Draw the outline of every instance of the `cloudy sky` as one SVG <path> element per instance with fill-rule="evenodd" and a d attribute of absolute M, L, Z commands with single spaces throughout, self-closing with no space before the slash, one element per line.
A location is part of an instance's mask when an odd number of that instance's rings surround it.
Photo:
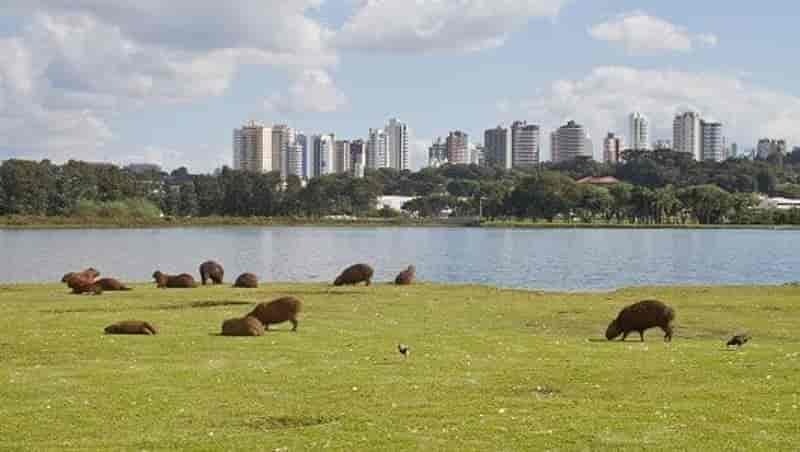
<path fill-rule="evenodd" d="M 688 0 L 260 0 L 3 0 L 0 4 L 0 157 L 102 160 L 124 163 L 146 161 L 204 172 L 230 162 L 232 129 L 248 119 L 287 123 L 306 132 L 334 132 L 340 138 L 359 138 L 394 115 L 409 123 L 413 131 L 412 167 L 425 164 L 425 148 L 432 138 L 460 128 L 481 142 L 484 129 L 522 118 L 549 130 L 570 118 L 586 125 L 594 138 L 598 157 L 601 138 L 609 130 L 626 134 L 625 115 L 638 109 L 651 116 L 653 138 L 671 138 L 671 118 L 679 109 L 693 108 L 725 124 L 728 138 L 749 149 L 760 136 L 784 138 L 800 146 L 800 63 L 797 59 L 796 18 L 800 16 L 800 3 L 785 0 L 712 2 Z"/>

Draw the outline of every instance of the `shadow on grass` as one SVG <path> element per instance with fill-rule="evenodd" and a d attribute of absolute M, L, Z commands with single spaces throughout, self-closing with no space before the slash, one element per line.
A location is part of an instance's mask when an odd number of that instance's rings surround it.
<path fill-rule="evenodd" d="M 40 311 L 40 313 L 53 314 L 84 313 L 96 313 L 101 312 L 116 313 L 134 310 L 153 311 L 186 310 L 184 309 L 203 309 L 228 306 L 236 306 L 253 305 L 255 302 L 235 301 L 196 301 L 194 302 L 175 304 L 166 304 L 151 306 L 130 306 L 129 309 L 101 308 L 86 308 L 66 309 L 46 310 Z"/>

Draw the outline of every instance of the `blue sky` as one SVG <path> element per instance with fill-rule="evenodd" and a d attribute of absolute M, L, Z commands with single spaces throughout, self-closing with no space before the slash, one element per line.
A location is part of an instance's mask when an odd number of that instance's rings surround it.
<path fill-rule="evenodd" d="M 7 0 L 0 8 L 0 157 L 105 160 L 117 162 L 150 161 L 172 168 L 185 163 L 194 171 L 208 171 L 230 162 L 231 130 L 249 118 L 289 124 L 309 133 L 333 132 L 342 138 L 359 138 L 396 115 L 410 125 L 413 135 L 412 167 L 426 163 L 425 150 L 431 139 L 460 128 L 479 143 L 486 128 L 520 119 L 542 125 L 547 157 L 547 132 L 570 118 L 586 125 L 595 141 L 595 155 L 599 157 L 601 140 L 607 130 L 626 135 L 625 115 L 637 109 L 651 117 L 653 138 L 671 138 L 671 118 L 678 110 L 692 108 L 725 123 L 728 139 L 751 148 L 759 137 L 785 138 L 800 146 L 800 92 L 794 28 L 800 5 L 790 1 L 736 2 L 593 0 L 282 0 L 174 0 L 166 3 L 158 0 Z"/>

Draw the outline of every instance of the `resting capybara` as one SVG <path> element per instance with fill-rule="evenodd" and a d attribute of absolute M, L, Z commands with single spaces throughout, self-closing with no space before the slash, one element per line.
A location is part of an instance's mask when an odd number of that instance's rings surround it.
<path fill-rule="evenodd" d="M 415 266 L 411 265 L 405 270 L 401 271 L 398 275 L 395 280 L 395 284 L 400 285 L 409 285 L 413 283 L 415 276 Z"/>
<path fill-rule="evenodd" d="M 104 330 L 106 334 L 120 334 L 143 335 L 155 335 L 159 333 L 153 325 L 145 321 L 129 320 L 127 321 L 123 321 L 107 326 Z"/>
<path fill-rule="evenodd" d="M 248 315 L 242 318 L 233 318 L 224 321 L 222 325 L 222 336 L 263 336 L 266 327 L 257 319 Z"/>
<path fill-rule="evenodd" d="M 96 284 L 106 291 L 128 291 L 133 290 L 122 284 L 119 280 L 112 278 L 102 278 L 95 281 L 95 285 Z"/>
<path fill-rule="evenodd" d="M 368 287 L 371 283 L 371 279 L 373 275 L 374 271 L 371 266 L 364 264 L 355 264 L 344 270 L 336 279 L 334 283 L 335 286 L 348 285 L 355 285 L 361 282 L 365 282 Z"/>
<path fill-rule="evenodd" d="M 620 311 L 616 319 L 611 322 L 606 331 L 606 339 L 611 340 L 622 334 L 622 340 L 624 341 L 630 332 L 639 332 L 641 341 L 644 341 L 644 331 L 651 328 L 660 327 L 665 333 L 665 341 L 671 341 L 673 333 L 672 323 L 675 317 L 675 313 L 674 309 L 659 301 L 655 300 L 645 300 L 626 307 Z"/>
<path fill-rule="evenodd" d="M 153 274 L 153 278 L 154 278 L 158 288 L 195 288 L 197 285 L 194 279 L 190 274 L 168 275 L 157 270 Z"/>
<path fill-rule="evenodd" d="M 297 316 L 302 308 L 302 302 L 295 297 L 287 296 L 268 302 L 258 304 L 248 315 L 257 318 L 264 326 L 265 330 L 268 330 L 270 324 L 278 324 L 289 320 L 293 326 L 292 331 L 297 331 L 298 323 Z"/>
<path fill-rule="evenodd" d="M 235 282 L 234 287 L 239 288 L 258 288 L 258 279 L 256 275 L 252 273 L 243 273 L 237 278 Z"/>
<path fill-rule="evenodd" d="M 206 261 L 200 265 L 199 270 L 201 277 L 202 285 L 206 285 L 208 280 L 211 280 L 213 284 L 222 284 L 223 281 L 224 271 L 223 267 L 218 263 L 214 261 Z"/>
<path fill-rule="evenodd" d="M 94 279 L 82 273 L 75 273 L 70 276 L 65 275 L 67 285 L 71 289 L 73 294 L 78 294 L 91 293 L 95 295 L 100 295 L 102 292 L 102 287 L 95 282 Z"/>
<path fill-rule="evenodd" d="M 90 266 L 89 268 L 83 270 L 79 272 L 70 272 L 63 275 L 61 282 L 67 283 L 71 277 L 76 276 L 84 277 L 88 279 L 93 280 L 97 278 L 100 274 L 100 272 Z"/>

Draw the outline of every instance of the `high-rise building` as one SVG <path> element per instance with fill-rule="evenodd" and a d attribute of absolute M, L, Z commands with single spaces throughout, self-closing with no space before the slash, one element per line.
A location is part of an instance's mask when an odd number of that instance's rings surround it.
<path fill-rule="evenodd" d="M 703 161 L 715 161 L 719 162 L 725 160 L 725 142 L 723 134 L 723 125 L 719 122 L 701 120 L 701 133 L 702 137 L 701 146 L 701 157 Z"/>
<path fill-rule="evenodd" d="M 497 128 L 485 130 L 484 135 L 485 157 L 488 165 L 500 167 L 507 170 L 511 169 L 513 164 L 512 155 L 512 142 L 510 130 L 499 126 Z"/>
<path fill-rule="evenodd" d="M 454 131 L 449 134 L 446 142 L 447 152 L 447 159 L 450 164 L 471 164 L 471 156 L 469 150 L 469 141 L 468 134 L 461 131 Z"/>
<path fill-rule="evenodd" d="M 285 155 L 286 160 L 287 176 L 291 175 L 306 179 L 304 171 L 304 147 L 297 139 L 292 143 L 287 145 Z"/>
<path fill-rule="evenodd" d="M 673 124 L 673 150 L 679 152 L 685 152 L 691 154 L 695 160 L 701 160 L 702 137 L 701 118 L 699 113 L 691 111 L 675 116 Z"/>
<path fill-rule="evenodd" d="M 788 149 L 786 141 L 782 139 L 776 139 L 764 138 L 759 140 L 755 157 L 761 160 L 765 160 L 773 155 L 779 154 L 786 155 Z"/>
<path fill-rule="evenodd" d="M 622 162 L 622 153 L 624 150 L 624 143 L 622 138 L 611 132 L 610 131 L 604 140 L 603 162 L 616 164 Z"/>
<path fill-rule="evenodd" d="M 591 147 L 590 140 L 583 126 L 570 119 L 567 124 L 561 127 L 551 134 L 551 148 L 552 158 L 554 162 L 563 162 L 573 160 L 579 157 L 586 157 L 587 144 Z"/>
<path fill-rule="evenodd" d="M 335 173 L 334 172 L 334 157 L 335 139 L 333 134 L 327 134 L 314 136 L 313 145 L 313 177 L 319 177 Z"/>
<path fill-rule="evenodd" d="M 407 170 L 410 168 L 409 163 L 409 132 L 407 124 L 401 122 L 395 118 L 391 118 L 388 122 L 384 130 L 386 136 L 387 146 L 387 166 L 399 170 Z"/>
<path fill-rule="evenodd" d="M 540 130 L 538 126 L 534 125 L 529 125 L 524 121 L 516 121 L 511 125 L 512 147 L 512 166 L 516 168 L 533 166 L 539 163 L 540 139 Z"/>
<path fill-rule="evenodd" d="M 239 129 L 234 129 L 233 134 L 233 167 L 237 170 L 256 172 L 269 172 L 279 168 L 273 166 L 273 158 L 272 129 L 254 121 L 250 121 Z"/>
<path fill-rule="evenodd" d="M 312 153 L 313 143 L 313 139 L 310 139 L 309 136 L 301 132 L 297 132 L 295 139 L 295 144 L 299 146 L 300 150 L 301 168 L 300 173 L 296 174 L 303 179 L 308 180 L 312 178 L 311 163 L 313 158 Z"/>
<path fill-rule="evenodd" d="M 362 140 L 356 140 L 350 143 L 350 157 L 351 161 L 350 165 L 352 177 L 363 178 L 365 175 L 367 148 L 366 143 Z"/>
<path fill-rule="evenodd" d="M 437 168 L 447 163 L 448 163 L 447 149 L 447 145 L 445 141 L 441 137 L 437 137 L 429 148 L 429 167 Z"/>
<path fill-rule="evenodd" d="M 738 144 L 736 142 L 732 142 L 729 149 L 728 156 L 730 158 L 738 158 L 739 156 Z"/>
<path fill-rule="evenodd" d="M 388 142 L 386 134 L 383 130 L 375 129 L 370 129 L 367 145 L 367 151 L 366 160 L 367 168 L 371 169 L 375 169 L 388 167 L 388 161 L 387 157 L 388 151 Z"/>
<path fill-rule="evenodd" d="M 484 149 L 483 145 L 479 144 L 474 144 L 470 143 L 469 147 L 470 163 L 475 165 L 482 166 L 485 164 Z"/>
<path fill-rule="evenodd" d="M 351 143 L 347 140 L 340 140 L 335 142 L 334 172 L 338 174 L 349 173 L 351 166 Z"/>
<path fill-rule="evenodd" d="M 650 140 L 649 121 L 646 116 L 638 112 L 635 112 L 629 115 L 629 139 L 630 149 L 637 150 L 651 150 Z"/>
<path fill-rule="evenodd" d="M 286 155 L 289 145 L 293 144 L 295 140 L 295 130 L 285 125 L 275 125 L 272 129 L 272 151 L 273 171 L 280 171 L 282 179 L 285 179 L 288 172 L 288 161 Z"/>

